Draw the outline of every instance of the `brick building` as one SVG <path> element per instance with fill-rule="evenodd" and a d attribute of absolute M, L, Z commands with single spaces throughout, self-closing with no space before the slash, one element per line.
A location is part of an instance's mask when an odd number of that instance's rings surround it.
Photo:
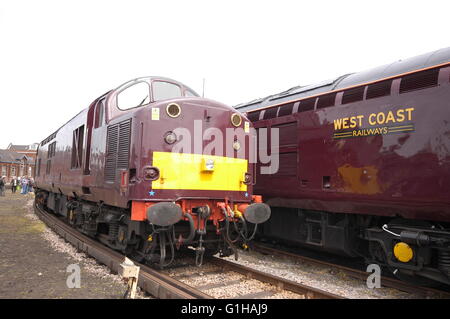
<path fill-rule="evenodd" d="M 33 159 L 33 165 L 37 155 L 37 149 L 39 145 L 39 143 L 35 143 L 28 145 L 15 145 L 11 143 L 7 146 L 7 150 L 14 151 L 20 154 L 23 154 Z"/>
<path fill-rule="evenodd" d="M 30 145 L 16 145 L 10 144 L 6 150 L 0 150 L 0 176 L 6 176 L 7 182 L 10 182 L 13 177 L 26 176 L 33 177 L 35 173 L 35 160 L 37 152 L 38 142 Z"/>

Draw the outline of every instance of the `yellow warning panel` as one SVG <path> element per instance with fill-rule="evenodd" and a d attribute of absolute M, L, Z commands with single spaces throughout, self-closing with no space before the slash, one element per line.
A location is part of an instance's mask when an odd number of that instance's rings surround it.
<path fill-rule="evenodd" d="M 180 189 L 205 190 L 247 191 L 247 185 L 243 183 L 243 178 L 248 169 L 248 161 L 243 159 L 197 154 L 176 153 L 168 152 L 153 152 L 153 161 L 152 165 L 160 169 L 160 178 L 152 183 L 152 189 Z"/>

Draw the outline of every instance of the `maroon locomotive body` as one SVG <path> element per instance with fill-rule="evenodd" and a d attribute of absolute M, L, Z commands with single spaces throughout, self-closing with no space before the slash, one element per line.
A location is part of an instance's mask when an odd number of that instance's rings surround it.
<path fill-rule="evenodd" d="M 272 209 L 272 218 L 263 226 L 262 235 L 352 256 L 364 256 L 368 262 L 374 262 L 388 266 L 393 272 L 406 276 L 420 276 L 450 284 L 450 47 L 363 72 L 346 75 L 314 85 L 293 88 L 275 95 L 236 106 L 237 110 L 245 112 L 260 134 L 267 128 L 270 138 L 279 140 L 279 148 L 268 147 L 279 159 L 279 167 L 270 174 L 257 175 L 256 193 L 263 195 Z"/>
<path fill-rule="evenodd" d="M 202 98 L 185 85 L 170 79 L 159 77 L 147 77 L 133 80 L 103 95 L 42 142 L 38 150 L 36 165 L 36 202 L 67 218 L 68 222 L 86 234 L 96 237 L 106 244 L 135 258 L 167 265 L 166 255 L 171 255 L 172 261 L 176 249 L 194 247 L 199 265 L 205 252 L 211 254 L 220 251 L 223 256 L 233 252 L 234 243 L 244 242 L 250 238 L 247 222 L 258 224 L 269 217 L 270 211 L 267 205 L 260 203 L 260 197 L 252 196 L 253 164 L 249 162 L 249 144 L 245 140 L 251 136 L 248 120 L 232 108 L 217 102 Z M 210 146 L 210 138 L 225 136 L 227 129 L 241 130 L 241 134 L 233 135 L 232 140 Z"/>

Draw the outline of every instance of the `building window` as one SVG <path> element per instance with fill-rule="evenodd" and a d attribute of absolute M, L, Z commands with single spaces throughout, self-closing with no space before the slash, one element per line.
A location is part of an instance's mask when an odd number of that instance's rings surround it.
<path fill-rule="evenodd" d="M 6 175 L 7 169 L 7 167 L 6 166 L 2 166 L 1 172 L 1 176 L 6 176 L 7 174 Z"/>
<path fill-rule="evenodd" d="M 73 139 L 72 150 L 71 167 L 72 169 L 81 168 L 82 164 L 83 145 L 84 135 L 84 125 L 80 126 L 80 127 L 73 131 Z M 49 164 L 47 164 L 47 169 L 49 166 Z"/>
<path fill-rule="evenodd" d="M 14 176 L 15 178 L 16 174 L 16 167 L 15 166 L 11 166 L 11 176 Z"/>

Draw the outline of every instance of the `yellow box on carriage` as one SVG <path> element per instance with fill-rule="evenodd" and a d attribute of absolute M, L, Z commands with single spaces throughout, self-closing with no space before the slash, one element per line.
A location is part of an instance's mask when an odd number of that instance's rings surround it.
<path fill-rule="evenodd" d="M 153 161 L 152 166 L 157 167 L 160 171 L 160 178 L 152 182 L 152 189 L 180 189 L 203 190 L 245 191 L 247 191 L 247 186 L 242 181 L 242 177 L 248 170 L 248 161 L 244 159 L 199 154 L 163 152 L 153 152 Z"/>

